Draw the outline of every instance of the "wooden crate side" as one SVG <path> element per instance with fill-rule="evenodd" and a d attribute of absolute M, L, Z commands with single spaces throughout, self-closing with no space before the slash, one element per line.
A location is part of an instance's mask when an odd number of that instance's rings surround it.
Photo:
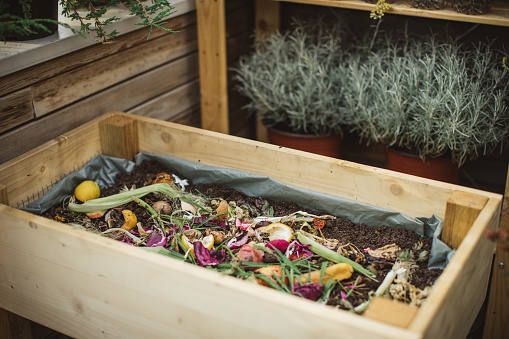
<path fill-rule="evenodd" d="M 38 192 L 44 193 L 55 183 L 63 177 L 80 167 L 94 156 L 100 153 L 100 143 L 99 132 L 97 126 L 97 122 L 92 122 L 62 135 L 12 160 L 0 165 L 0 184 L 6 186 L 8 200 L 11 206 L 15 206 Z"/>
<path fill-rule="evenodd" d="M 147 253 L 122 243 L 1 205 L 0 212 L 3 221 L 0 225 L 0 233 L 7 235 L 0 238 L 0 296 L 1 307 L 76 338 L 109 337 L 140 337 L 162 338 L 231 337 L 232 333 L 241 333 L 244 338 L 340 338 L 351 337 L 374 338 L 420 338 L 418 334 L 387 325 L 343 311 L 324 307 L 309 301 L 223 275 L 208 269 L 181 262 L 153 253 Z"/>
<path fill-rule="evenodd" d="M 458 249 L 454 256 L 442 274 L 436 282 L 429 298 L 420 308 L 409 329 L 416 332 L 423 333 L 425 338 L 465 338 L 485 298 L 490 274 L 494 245 L 485 235 L 485 229 L 494 229 L 498 227 L 501 204 L 501 198 L 490 198 Z"/>
<path fill-rule="evenodd" d="M 139 117 L 138 126 L 139 131 L 140 151 L 172 156 L 186 160 L 214 166 L 225 167 L 268 176 L 293 186 L 312 189 L 316 191 L 403 213 L 410 217 L 435 215 L 444 218 L 446 202 L 455 189 L 488 197 L 500 197 L 500 195 L 434 181 L 340 160 L 231 136 Z M 192 144 L 192 148 L 187 147 Z"/>

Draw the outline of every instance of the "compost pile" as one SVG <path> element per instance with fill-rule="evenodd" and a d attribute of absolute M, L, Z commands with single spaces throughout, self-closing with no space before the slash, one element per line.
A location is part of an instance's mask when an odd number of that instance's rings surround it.
<path fill-rule="evenodd" d="M 258 197 L 249 197 L 240 191 L 220 185 L 194 185 L 179 174 L 154 161 L 145 161 L 135 167 L 131 173 L 118 175 L 113 186 L 102 190 L 99 198 L 80 203 L 73 196 L 62 205 L 53 207 L 45 213 L 46 217 L 136 246 L 226 274 L 287 293 L 343 309 L 361 313 L 366 309 L 373 297 L 382 295 L 418 306 L 424 301 L 442 270 L 427 268 L 428 256 L 431 249 L 432 238 L 420 236 L 413 231 L 382 226 L 371 227 L 319 212 L 304 209 L 296 204 L 288 201 L 275 202 Z"/>

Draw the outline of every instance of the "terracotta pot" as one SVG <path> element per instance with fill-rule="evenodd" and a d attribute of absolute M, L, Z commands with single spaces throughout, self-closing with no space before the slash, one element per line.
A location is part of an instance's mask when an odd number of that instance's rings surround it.
<path fill-rule="evenodd" d="M 446 156 L 441 157 L 424 161 L 420 157 L 415 154 L 387 147 L 385 152 L 386 154 L 386 168 L 391 170 L 445 182 L 454 183 L 458 183 L 459 177 L 459 169 L 457 164 L 453 163 L 450 157 Z"/>
<path fill-rule="evenodd" d="M 301 134 L 286 132 L 277 129 L 269 128 L 268 131 L 269 141 L 273 144 L 286 147 L 300 150 L 322 155 L 339 158 L 341 143 L 341 135 L 336 135 L 320 136 L 305 134 Z"/>

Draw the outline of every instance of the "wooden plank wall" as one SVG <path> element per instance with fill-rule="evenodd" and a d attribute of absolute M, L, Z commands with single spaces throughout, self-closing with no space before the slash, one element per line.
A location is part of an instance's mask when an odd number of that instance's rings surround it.
<path fill-rule="evenodd" d="M 0 78 L 0 163 L 7 161 L 92 119 L 112 110 L 118 110 L 144 116 L 200 127 L 200 94 L 199 85 L 196 22 L 195 11 L 171 19 L 166 26 L 180 32 L 175 34 L 170 34 L 160 30 L 154 30 L 150 39 L 146 40 L 147 30 L 143 29 L 121 36 L 111 45 L 94 45 Z M 253 3 L 248 0 L 228 1 L 226 6 L 228 59 L 230 65 L 248 50 L 253 29 Z M 253 135 L 254 129 L 240 109 L 244 102 L 232 92 L 230 110 L 231 134 L 249 137 Z"/>

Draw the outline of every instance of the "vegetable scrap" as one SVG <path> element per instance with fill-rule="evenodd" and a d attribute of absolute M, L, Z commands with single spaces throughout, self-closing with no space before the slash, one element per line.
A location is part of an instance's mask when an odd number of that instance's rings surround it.
<path fill-rule="evenodd" d="M 364 225 L 356 225 L 339 217 L 306 210 L 290 202 L 274 202 L 258 197 L 249 197 L 238 191 L 220 186 L 197 186 L 177 173 L 162 171 L 160 164 L 156 171 L 147 171 L 141 163 L 133 172 L 139 171 L 137 180 L 123 175 L 113 187 L 102 189 L 100 198 L 96 182 L 88 180 L 77 186 L 74 197 L 62 206 L 56 206 L 46 213 L 47 217 L 112 238 L 132 246 L 161 254 L 292 295 L 361 314 L 373 298 L 383 295 L 418 306 L 424 302 L 440 272 L 435 272 L 423 283 L 418 283 L 420 272 L 427 271 L 426 262 L 432 240 L 416 235 L 414 246 L 404 248 L 399 242 L 399 234 L 383 245 L 379 243 L 380 237 L 361 241 L 368 228 Z M 359 233 L 355 235 L 340 232 L 347 226 Z M 224 195 L 215 195 L 214 188 L 224 190 Z M 385 226 L 375 228 L 388 231 Z"/>

